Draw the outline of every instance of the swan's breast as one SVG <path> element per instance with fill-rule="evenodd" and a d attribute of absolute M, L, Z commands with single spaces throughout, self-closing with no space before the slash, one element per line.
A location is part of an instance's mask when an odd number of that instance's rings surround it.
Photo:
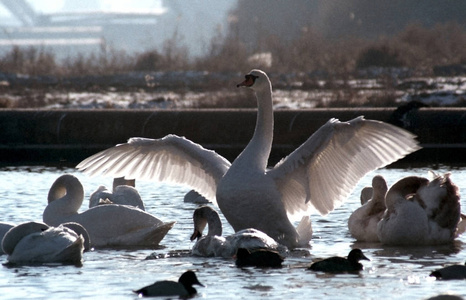
<path fill-rule="evenodd" d="M 258 202 L 257 208 L 266 205 L 272 201 L 275 201 L 277 206 L 281 202 L 280 200 L 281 196 L 273 179 L 264 173 L 232 173 L 228 172 L 221 180 L 217 188 L 217 200 L 219 205 L 231 204 L 235 207 L 241 201 Z"/>

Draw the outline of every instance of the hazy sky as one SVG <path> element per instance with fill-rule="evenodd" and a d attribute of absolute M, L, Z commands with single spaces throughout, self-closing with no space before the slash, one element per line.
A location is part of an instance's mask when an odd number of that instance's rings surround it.
<path fill-rule="evenodd" d="M 227 12 L 237 2 L 232 0 L 225 1 L 221 0 L 134 0 L 130 1 L 126 0 L 26 0 L 38 14 L 45 14 L 65 12 L 100 11 L 124 13 L 140 12 L 145 13 L 160 13 L 166 10 L 167 13 L 152 19 L 159 23 L 155 27 L 153 22 L 147 22 L 132 32 L 136 27 L 129 26 L 123 30 L 121 26 L 107 27 L 103 33 L 96 34 L 90 43 L 94 45 L 97 40 L 103 36 L 107 42 L 116 48 L 121 49 L 129 53 L 133 51 L 142 51 L 148 49 L 162 49 L 165 40 L 174 37 L 175 31 L 178 39 L 190 47 L 190 55 L 199 55 L 205 50 L 212 37 L 221 29 L 226 28 Z M 2 33 L 3 28 L 20 26 L 24 24 L 0 4 L 0 33 Z M 17 38 L 23 44 L 38 42 L 33 35 L 24 41 L 20 37 L 0 34 L 0 42 L 13 44 Z M 48 36 L 55 43 L 60 40 L 58 34 L 52 38 Z M 111 30 L 122 30 L 120 34 Z M 68 47 L 61 47 L 69 52 Z"/>
<path fill-rule="evenodd" d="M 161 0 L 134 0 L 130 1 L 124 0 L 93 0 L 100 3 L 93 5 L 93 9 L 109 10 L 114 11 L 145 11 L 143 12 L 157 11 L 161 9 Z M 27 0 L 34 8 L 37 12 L 50 13 L 57 12 L 63 9 L 66 5 L 67 1 L 72 4 L 73 7 L 79 7 L 79 4 L 89 2 L 94 2 L 89 0 L 83 1 L 73 0 Z M 0 4 L 0 16 L 11 16 L 10 12 L 4 8 L 4 6 Z M 82 7 L 82 11 L 90 8 Z"/>

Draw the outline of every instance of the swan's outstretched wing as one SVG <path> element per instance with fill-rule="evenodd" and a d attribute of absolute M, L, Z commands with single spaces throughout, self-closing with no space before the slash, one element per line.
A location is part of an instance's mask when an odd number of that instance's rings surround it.
<path fill-rule="evenodd" d="M 365 120 L 362 116 L 347 122 L 341 122 L 336 119 L 331 119 L 317 131 L 303 144 L 287 157 L 277 164 L 269 173 L 275 180 L 280 191 L 288 215 L 297 219 L 310 212 L 313 207 L 324 216 L 340 204 L 346 199 L 360 179 L 366 174 L 371 171 L 389 164 L 420 148 L 414 135 L 398 127 L 378 121 Z"/>
<path fill-rule="evenodd" d="M 187 185 L 194 189 L 211 201 L 215 202 L 216 186 L 230 166 L 230 162 L 215 152 L 207 149 L 185 138 L 174 135 L 168 135 L 160 139 L 132 138 L 126 143 L 107 149 L 87 158 L 77 165 L 78 169 L 92 176 L 99 174 L 130 179 L 146 179 L 169 182 Z"/>

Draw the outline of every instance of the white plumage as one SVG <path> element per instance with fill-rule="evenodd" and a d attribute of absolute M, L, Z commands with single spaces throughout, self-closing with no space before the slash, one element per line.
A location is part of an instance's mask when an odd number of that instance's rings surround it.
<path fill-rule="evenodd" d="M 287 252 L 286 247 L 280 245 L 273 239 L 264 233 L 252 228 L 242 230 L 228 236 L 222 236 L 223 229 L 219 215 L 211 206 L 201 206 L 195 210 L 193 215 L 194 231 L 191 240 L 197 239 L 192 251 L 193 255 L 202 256 L 212 256 L 217 257 L 232 258 L 240 247 L 248 250 L 261 249 L 277 250 L 283 254 Z M 202 235 L 204 229 L 207 224 L 208 230 L 207 235 Z"/>
<path fill-rule="evenodd" d="M 91 195 L 89 201 L 89 208 L 99 205 L 106 204 L 117 204 L 133 206 L 145 211 L 145 206 L 138 191 L 134 187 L 126 185 L 120 185 L 115 187 L 113 191 L 108 190 L 106 186 L 100 185 Z"/>
<path fill-rule="evenodd" d="M 350 216 L 348 220 L 348 227 L 351 234 L 356 240 L 364 242 L 380 242 L 377 233 L 377 224 L 382 218 L 386 209 L 385 202 L 385 198 L 388 188 L 385 180 L 382 176 L 378 175 L 373 177 L 371 190 L 372 192 L 371 198 L 360 207 L 355 210 Z M 362 191 L 361 200 L 366 197 Z M 367 189 L 362 190 L 367 192 Z"/>
<path fill-rule="evenodd" d="M 410 176 L 401 179 L 390 188 L 386 195 L 385 203 L 387 208 L 382 219 L 377 226 L 377 233 L 379 238 L 382 243 L 390 245 L 432 245 L 449 243 L 464 231 L 464 226 L 460 225 L 462 220 L 460 202 L 460 197 L 458 187 L 450 180 L 450 174 L 446 174 L 441 176 L 435 175 L 434 179 L 430 181 L 425 177 Z"/>
<path fill-rule="evenodd" d="M 84 192 L 83 187 L 78 178 L 70 174 L 65 174 L 56 179 L 49 191 L 48 200 L 48 204 L 43 213 L 43 221 L 52 226 L 57 226 L 62 223 L 67 222 L 75 222 L 80 224 L 86 228 L 89 234 L 93 247 L 137 247 L 152 248 L 157 247 L 159 243 L 176 222 L 164 222 L 151 214 L 133 206 L 115 204 L 99 205 L 91 208 L 81 213 L 77 213 L 83 202 Z"/>
<path fill-rule="evenodd" d="M 58 263 L 81 264 L 82 256 L 84 249 L 84 237 L 73 230 L 63 225 L 55 227 L 50 227 L 44 223 L 32 222 L 26 222 L 13 227 L 5 235 L 2 241 L 2 247 L 5 253 L 8 254 L 8 262 L 16 264 L 33 264 Z"/>
<path fill-rule="evenodd" d="M 131 138 L 127 143 L 118 145 L 91 156 L 80 163 L 77 168 L 91 175 L 102 174 L 115 177 L 140 178 L 172 182 L 187 185 L 196 190 L 210 201 L 217 204 L 228 221 L 236 231 L 248 228 L 258 229 L 290 248 L 308 245 L 312 230 L 308 217 L 313 208 L 322 214 L 327 214 L 344 201 L 357 183 L 366 173 L 391 163 L 418 149 L 418 144 L 411 133 L 392 125 L 359 117 L 347 122 L 341 122 L 332 118 L 297 149 L 273 168 L 269 170 L 267 166 L 273 138 L 273 124 L 272 87 L 269 79 L 263 71 L 252 70 L 244 82 L 238 85 L 250 87 L 256 92 L 258 107 L 257 122 L 253 137 L 245 149 L 232 164 L 220 155 L 184 138 L 170 135 L 160 139 Z M 298 232 L 291 222 L 304 218 Z"/>

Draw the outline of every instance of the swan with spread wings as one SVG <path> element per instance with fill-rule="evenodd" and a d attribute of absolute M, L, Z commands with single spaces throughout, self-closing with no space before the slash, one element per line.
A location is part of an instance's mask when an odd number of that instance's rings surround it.
<path fill-rule="evenodd" d="M 227 220 L 236 231 L 248 228 L 254 228 L 264 232 L 280 243 L 290 248 L 305 246 L 309 244 L 313 232 L 309 216 L 313 209 L 324 215 L 330 212 L 344 201 L 361 178 L 370 171 L 387 165 L 418 149 L 418 143 L 412 134 L 393 125 L 359 117 L 344 123 L 332 118 L 298 148 L 272 168 L 268 169 L 268 160 L 272 145 L 274 121 L 273 114 L 272 85 L 266 73 L 260 70 L 252 70 L 238 86 L 244 86 L 253 89 L 256 95 L 258 106 L 257 120 L 253 137 L 239 156 L 231 163 L 220 155 L 185 138 L 173 135 L 169 135 L 159 139 L 131 138 L 127 143 L 121 144 L 98 153 L 82 161 L 77 168 L 91 175 L 104 174 L 111 176 L 173 182 L 189 186 L 217 205 Z M 301 220 L 296 228 L 292 222 Z"/>

